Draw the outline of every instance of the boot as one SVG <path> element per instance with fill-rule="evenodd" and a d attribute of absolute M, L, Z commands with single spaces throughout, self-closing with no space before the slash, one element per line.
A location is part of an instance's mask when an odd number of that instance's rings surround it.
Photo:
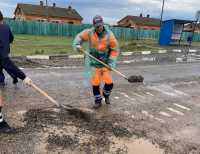
<path fill-rule="evenodd" d="M 111 104 L 111 102 L 109 96 L 108 96 L 106 97 L 105 98 L 105 103 L 107 104 Z"/>
<path fill-rule="evenodd" d="M 0 133 L 15 133 L 16 131 L 16 129 L 15 128 L 11 128 L 5 120 L 4 121 L 0 123 Z"/>
<path fill-rule="evenodd" d="M 18 82 L 18 79 L 17 78 L 13 78 L 13 83 L 15 86 Z"/>
<path fill-rule="evenodd" d="M 101 104 L 102 99 L 96 99 L 94 104 L 93 107 L 95 109 L 97 109 L 101 107 L 102 103 Z"/>
<path fill-rule="evenodd" d="M 97 109 L 101 107 L 102 105 L 102 103 L 95 103 L 93 106 L 94 109 Z"/>
<path fill-rule="evenodd" d="M 108 104 L 112 103 L 111 102 L 109 97 L 111 93 L 113 87 L 113 83 L 109 84 L 105 84 L 104 87 L 103 91 L 103 95 L 105 99 L 105 103 Z"/>
<path fill-rule="evenodd" d="M 93 106 L 94 109 L 96 109 L 100 108 L 102 104 L 101 105 L 102 98 L 100 92 L 99 86 L 93 86 L 93 93 L 95 101 L 94 100 L 95 104 Z"/>

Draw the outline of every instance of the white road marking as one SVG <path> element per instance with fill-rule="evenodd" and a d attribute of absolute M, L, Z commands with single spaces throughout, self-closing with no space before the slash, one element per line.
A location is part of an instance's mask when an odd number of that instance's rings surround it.
<path fill-rule="evenodd" d="M 123 63 L 127 64 L 131 63 L 131 61 L 123 61 Z"/>
<path fill-rule="evenodd" d="M 147 116 L 148 117 L 153 118 L 155 117 L 147 112 L 148 111 L 143 110 L 142 113 L 143 114 Z"/>
<path fill-rule="evenodd" d="M 26 56 L 27 59 L 43 59 L 41 60 L 45 59 L 43 60 L 49 60 L 49 55 L 34 55 L 32 56 Z"/>
<path fill-rule="evenodd" d="M 147 95 L 154 96 L 152 93 L 148 92 L 146 92 Z"/>
<path fill-rule="evenodd" d="M 171 115 L 165 112 L 161 112 L 163 111 L 159 112 L 159 114 L 167 117 L 171 117 Z"/>
<path fill-rule="evenodd" d="M 136 101 L 136 99 L 129 97 L 126 93 L 122 92 L 120 92 L 120 94 L 129 99 L 133 101 Z"/>
<path fill-rule="evenodd" d="M 154 87 L 149 87 L 152 89 L 160 92 L 166 95 L 172 96 L 174 97 L 177 95 L 171 92 L 167 89 L 162 86 L 152 86 Z"/>
<path fill-rule="evenodd" d="M 185 114 L 175 109 L 171 108 L 167 108 L 168 110 L 182 116 Z"/>
<path fill-rule="evenodd" d="M 158 53 L 167 53 L 167 50 L 159 50 Z"/>
<path fill-rule="evenodd" d="M 164 123 L 166 122 L 162 119 L 155 117 L 154 119 L 162 123 Z"/>
<path fill-rule="evenodd" d="M 148 117 L 158 121 L 162 123 L 164 123 L 166 122 L 162 119 L 155 117 L 147 112 L 148 111 L 143 110 L 142 113 L 143 114 Z"/>
<path fill-rule="evenodd" d="M 80 55 L 82 54 L 78 55 L 69 55 L 68 58 L 73 58 L 71 59 L 76 58 L 84 58 L 84 55 Z"/>
<path fill-rule="evenodd" d="M 174 86 L 185 85 L 190 86 L 192 84 L 198 84 L 198 82 L 196 81 L 192 81 L 186 82 L 182 81 L 180 82 L 170 83 L 170 85 Z"/>
<path fill-rule="evenodd" d="M 151 51 L 142 51 L 141 53 L 144 55 L 152 54 L 151 53 Z"/>
<path fill-rule="evenodd" d="M 133 54 L 133 52 L 122 52 L 121 54 L 124 56 L 129 56 Z"/>
<path fill-rule="evenodd" d="M 200 60 L 200 58 L 195 58 L 197 57 L 191 58 L 193 57 L 189 58 L 188 57 L 187 62 L 195 62 Z"/>
<path fill-rule="evenodd" d="M 183 96 L 187 96 L 189 95 L 181 91 L 175 89 L 168 85 L 162 84 L 163 85 L 153 86 L 149 88 L 157 91 L 158 91 L 162 93 L 173 97 L 181 96 L 185 95 Z"/>
<path fill-rule="evenodd" d="M 192 53 L 196 53 L 198 51 L 194 49 L 189 49 L 189 52 Z"/>
<path fill-rule="evenodd" d="M 179 62 L 183 62 L 183 58 L 177 57 L 176 60 L 177 64 Z"/>
<path fill-rule="evenodd" d="M 194 55 L 196 57 L 200 57 L 200 55 L 196 55 L 198 54 Z"/>
<path fill-rule="evenodd" d="M 19 111 L 17 113 L 21 115 L 23 115 L 28 111 L 24 110 Z"/>
<path fill-rule="evenodd" d="M 175 92 L 180 95 L 188 96 L 189 95 L 181 91 L 174 89 Z"/>
<path fill-rule="evenodd" d="M 142 57 L 142 59 L 140 60 L 145 61 L 149 61 L 147 62 L 151 61 L 149 62 L 154 61 L 155 61 L 155 57 Z"/>
<path fill-rule="evenodd" d="M 79 66 L 67 66 L 57 67 L 53 67 L 47 66 L 44 68 L 40 67 L 36 68 L 32 68 L 35 69 L 40 70 L 53 69 L 71 69 L 82 68 Z M 43 66 L 44 66 L 44 65 L 43 64 Z"/>
<path fill-rule="evenodd" d="M 128 111 L 123 112 L 128 115 L 130 115 L 130 112 Z"/>
<path fill-rule="evenodd" d="M 126 93 L 122 92 L 120 92 L 120 94 L 127 98 L 129 97 Z"/>
<path fill-rule="evenodd" d="M 183 51 L 180 49 L 173 49 L 173 52 L 179 52 L 179 53 Z"/>
<path fill-rule="evenodd" d="M 118 99 L 120 98 L 116 96 L 113 98 Z"/>
<path fill-rule="evenodd" d="M 136 93 L 131 93 L 134 95 L 143 99 L 144 99 L 144 96 L 140 95 Z"/>
<path fill-rule="evenodd" d="M 182 109 L 184 109 L 190 111 L 191 109 L 182 105 L 174 103 L 174 105 Z"/>

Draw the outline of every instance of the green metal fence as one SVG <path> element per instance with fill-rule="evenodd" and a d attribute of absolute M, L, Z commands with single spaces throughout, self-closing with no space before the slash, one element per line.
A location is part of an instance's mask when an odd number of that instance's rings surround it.
<path fill-rule="evenodd" d="M 21 21 L 6 19 L 5 21 L 11 28 L 14 34 L 22 34 L 41 35 L 58 36 L 62 36 L 75 37 L 77 33 L 78 33 L 84 29 L 92 26 L 88 24 L 79 25 L 65 24 L 51 23 L 47 22 L 27 21 Z M 111 29 L 114 33 L 118 39 L 126 40 L 135 39 L 147 39 L 158 40 L 159 38 L 159 31 L 157 30 L 139 30 L 128 28 L 115 27 L 111 27 Z M 195 32 L 194 37 L 194 41 L 200 41 L 200 34 Z M 188 33 L 183 33 L 182 35 L 184 40 L 187 40 Z"/>

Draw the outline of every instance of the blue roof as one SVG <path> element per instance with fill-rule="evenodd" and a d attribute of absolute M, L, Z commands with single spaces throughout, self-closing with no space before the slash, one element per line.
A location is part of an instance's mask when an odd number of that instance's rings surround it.
<path fill-rule="evenodd" d="M 162 22 L 167 22 L 171 21 L 182 24 L 191 23 L 196 22 L 192 20 L 188 20 L 178 19 L 168 19 L 170 20 L 166 20 Z"/>

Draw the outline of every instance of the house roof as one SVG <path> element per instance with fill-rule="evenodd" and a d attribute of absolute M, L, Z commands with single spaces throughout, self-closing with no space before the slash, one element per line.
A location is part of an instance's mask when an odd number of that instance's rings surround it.
<path fill-rule="evenodd" d="M 177 19 L 172 19 L 168 20 L 163 21 L 165 22 L 173 21 L 178 24 L 182 24 L 193 23 L 194 21 L 193 20 L 189 20 Z"/>
<path fill-rule="evenodd" d="M 127 16 L 121 19 L 121 20 L 117 22 L 119 24 L 121 21 L 126 20 L 132 20 L 136 25 L 149 26 L 153 26 L 160 27 L 160 19 L 151 18 L 147 17 L 133 16 Z"/>
<path fill-rule="evenodd" d="M 52 17 L 57 18 L 55 17 L 66 18 L 75 19 L 79 20 L 83 20 L 83 19 L 80 15 L 76 10 L 71 8 L 72 7 L 64 8 L 50 6 L 46 7 L 47 6 L 36 5 L 28 4 L 18 3 L 16 9 L 15 8 L 15 13 L 16 15 L 16 11 L 19 7 L 22 10 L 25 15 L 40 16 L 47 16 L 47 9 L 48 11 L 48 17 Z"/>

